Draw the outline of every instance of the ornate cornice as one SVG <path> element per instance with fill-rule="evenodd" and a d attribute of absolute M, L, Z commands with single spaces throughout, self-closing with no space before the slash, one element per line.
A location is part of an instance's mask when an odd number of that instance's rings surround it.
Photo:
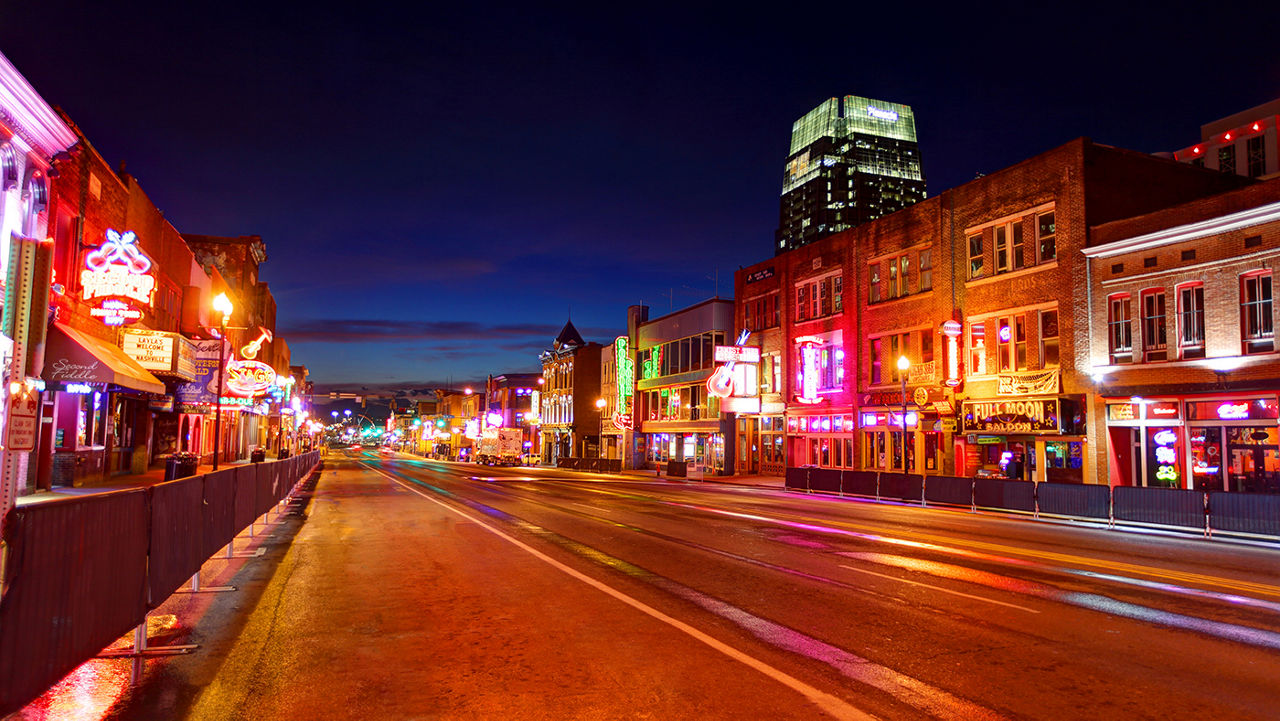
<path fill-rule="evenodd" d="M 0 118 L 25 142 L 47 159 L 73 146 L 77 141 L 76 136 L 9 61 L 0 53 Z"/>

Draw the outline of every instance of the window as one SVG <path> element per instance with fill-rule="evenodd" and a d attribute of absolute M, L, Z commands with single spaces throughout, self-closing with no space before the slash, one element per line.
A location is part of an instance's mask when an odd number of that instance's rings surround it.
<path fill-rule="evenodd" d="M 833 308 L 836 313 L 842 312 L 843 278 L 839 275 L 832 278 L 832 286 Z"/>
<path fill-rule="evenodd" d="M 919 362 L 923 364 L 934 361 L 933 346 L 933 333 L 929 330 L 924 330 L 920 332 L 920 353 Z"/>
<path fill-rule="evenodd" d="M 1263 136 L 1259 135 L 1248 139 L 1246 143 L 1247 163 L 1248 177 L 1252 178 L 1256 178 L 1262 175 L 1265 170 L 1265 153 L 1264 140 Z"/>
<path fill-rule="evenodd" d="M 995 272 L 998 274 L 1009 270 L 1008 228 L 1005 226 L 998 226 L 994 230 L 995 264 Z"/>
<path fill-rule="evenodd" d="M 1020 221 L 1012 224 L 1011 229 L 1011 240 L 1012 266 L 1015 271 L 1025 267 L 1025 259 L 1023 239 L 1023 225 Z"/>
<path fill-rule="evenodd" d="M 897 364 L 899 357 L 908 355 L 908 343 L 909 333 L 890 335 L 890 346 L 888 360 L 891 366 L 891 380 L 898 383 L 901 379 Z"/>
<path fill-rule="evenodd" d="M 1141 292 L 1143 358 L 1144 362 L 1162 361 L 1167 360 L 1166 335 L 1165 300 L 1164 289 L 1154 289 Z"/>
<path fill-rule="evenodd" d="M 932 286 L 932 271 L 931 250 L 923 250 L 920 252 L 919 265 L 919 290 L 922 292 L 931 290 Z"/>
<path fill-rule="evenodd" d="M 898 259 L 899 269 L 899 295 L 906 297 L 909 293 L 908 281 L 909 261 L 909 255 L 903 255 Z"/>
<path fill-rule="evenodd" d="M 1037 218 L 1037 228 L 1038 262 L 1047 262 L 1056 258 L 1056 229 L 1055 212 L 1041 213 Z"/>
<path fill-rule="evenodd" d="M 796 321 L 803 321 L 807 319 L 808 303 L 808 284 L 802 284 L 797 288 Z"/>
<path fill-rule="evenodd" d="M 887 299 L 893 299 L 898 297 L 898 266 L 896 262 L 892 260 L 888 264 L 888 282 Z"/>
<path fill-rule="evenodd" d="M 997 331 L 999 364 L 999 371 L 1024 370 L 1027 366 L 1026 314 L 999 318 Z"/>
<path fill-rule="evenodd" d="M 1245 353 L 1258 353 L 1269 352 L 1274 349 L 1272 312 L 1272 301 L 1271 272 L 1243 276 L 1241 288 L 1241 305 L 1243 348 Z"/>
<path fill-rule="evenodd" d="M 806 375 L 811 371 L 817 374 L 812 380 L 818 392 L 840 391 L 842 387 L 844 375 L 843 365 L 844 355 L 842 347 L 830 341 L 826 341 L 819 345 L 804 343 L 797 348 L 796 365 L 798 369 L 797 378 L 801 388 L 807 388 L 810 380 Z"/>
<path fill-rule="evenodd" d="M 814 317 L 826 316 L 831 314 L 831 296 L 829 283 L 824 281 L 817 283 L 818 295 L 820 299 L 818 311 Z"/>
<path fill-rule="evenodd" d="M 801 282 L 797 287 L 797 321 L 811 320 L 831 315 L 835 312 L 841 312 L 843 304 L 842 293 L 843 288 L 841 275 L 833 274 L 820 279 Z"/>
<path fill-rule="evenodd" d="M 870 374 L 869 385 L 877 385 L 883 382 L 882 370 L 883 352 L 883 338 L 872 338 L 870 346 Z"/>
<path fill-rule="evenodd" d="M 1218 149 L 1218 159 L 1219 171 L 1223 173 L 1236 173 L 1235 149 L 1234 145 L 1228 145 Z"/>
<path fill-rule="evenodd" d="M 869 274 L 869 303 L 877 303 L 881 301 L 880 280 L 880 263 L 874 263 L 870 265 Z"/>
<path fill-rule="evenodd" d="M 1185 359 L 1205 358 L 1204 309 L 1204 284 L 1197 283 L 1181 287 L 1178 291 L 1178 322 L 1179 356 Z"/>
<path fill-rule="evenodd" d="M 969 329 L 969 342 L 970 356 L 969 371 L 971 375 L 983 375 L 987 374 L 986 363 L 986 351 L 985 340 L 986 330 L 985 321 L 970 322 Z"/>
<path fill-rule="evenodd" d="M 976 279 L 982 277 L 983 273 L 983 238 L 980 234 L 969 237 L 968 241 L 969 253 L 969 279 Z"/>
<path fill-rule="evenodd" d="M 1057 309 L 1039 312 L 1040 359 L 1042 368 L 1058 367 L 1059 363 L 1059 339 L 1058 316 Z"/>

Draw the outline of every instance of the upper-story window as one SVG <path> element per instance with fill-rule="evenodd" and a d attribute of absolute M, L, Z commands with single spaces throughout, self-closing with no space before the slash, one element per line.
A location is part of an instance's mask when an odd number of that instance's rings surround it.
<path fill-rule="evenodd" d="M 983 236 L 980 234 L 968 237 L 969 279 L 977 279 L 983 276 L 984 263 Z"/>
<path fill-rule="evenodd" d="M 821 278 L 803 281 L 797 286 L 796 293 L 797 302 L 796 321 L 812 320 L 843 311 L 843 283 L 842 276 L 836 273 Z"/>
<path fill-rule="evenodd" d="M 1227 145 L 1218 149 L 1219 172 L 1232 174 L 1236 172 L 1236 157 L 1234 145 Z"/>
<path fill-rule="evenodd" d="M 1057 367 L 1059 363 L 1059 340 L 1058 313 L 1056 309 L 1052 310 L 1039 311 L 1039 332 L 1041 367 L 1046 368 Z"/>
<path fill-rule="evenodd" d="M 920 250 L 919 259 L 919 291 L 923 292 L 931 290 L 932 286 L 932 260 L 931 249 Z"/>
<path fill-rule="evenodd" d="M 880 281 L 880 263 L 871 263 L 869 271 L 869 295 L 868 302 L 872 304 L 880 302 L 881 298 Z"/>
<path fill-rule="evenodd" d="M 1246 141 L 1247 167 L 1248 177 L 1252 178 L 1256 178 L 1262 175 L 1265 171 L 1265 151 L 1264 136 L 1260 135 L 1250 138 Z"/>
<path fill-rule="evenodd" d="M 986 326 L 984 321 L 970 322 L 968 327 L 969 371 L 970 375 L 985 375 L 987 371 L 986 358 L 987 354 L 986 343 Z"/>
<path fill-rule="evenodd" d="M 743 312 L 742 327 L 752 331 L 757 331 L 778 326 L 779 322 L 779 296 L 776 292 L 767 295 L 743 301 Z"/>
<path fill-rule="evenodd" d="M 904 254 L 897 257 L 880 260 L 870 264 L 869 276 L 870 280 L 869 303 L 878 303 L 881 299 L 888 300 L 908 296 L 910 292 L 909 280 L 910 274 L 910 254 Z M 880 271 L 883 264 L 888 281 L 882 285 Z"/>
<path fill-rule="evenodd" d="M 1165 310 L 1165 294 L 1163 288 L 1142 291 L 1141 297 L 1143 358 L 1144 362 L 1163 361 L 1167 359 L 1167 326 Z"/>
<path fill-rule="evenodd" d="M 1038 262 L 1042 263 L 1056 259 L 1056 223 L 1055 212 L 1040 213 L 1037 217 L 1037 232 Z"/>
<path fill-rule="evenodd" d="M 1024 370 L 1028 367 L 1026 313 L 1020 313 L 1012 316 L 1001 317 L 998 322 L 997 333 L 998 341 L 999 371 Z"/>
<path fill-rule="evenodd" d="M 1108 330 L 1110 363 L 1115 364 L 1132 362 L 1131 297 L 1127 294 L 1111 296 L 1108 300 Z"/>
<path fill-rule="evenodd" d="M 1186 359 L 1205 358 L 1204 295 L 1204 283 L 1194 283 L 1181 286 L 1178 290 L 1177 301 L 1179 357 Z"/>
<path fill-rule="evenodd" d="M 1242 276 L 1240 294 L 1243 353 L 1261 353 L 1274 351 L 1273 309 L 1272 304 L 1272 275 L 1269 271 Z"/>

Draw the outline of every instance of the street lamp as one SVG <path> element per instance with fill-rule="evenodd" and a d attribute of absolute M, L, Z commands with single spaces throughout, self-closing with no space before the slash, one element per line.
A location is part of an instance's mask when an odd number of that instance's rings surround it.
<path fill-rule="evenodd" d="M 594 403 L 597 409 L 599 422 L 599 430 L 597 452 L 598 459 L 603 457 L 603 410 L 608 403 L 604 398 L 600 398 Z"/>
<path fill-rule="evenodd" d="M 215 472 L 218 468 L 219 456 L 219 448 L 221 441 L 221 425 L 222 407 L 221 400 L 224 389 L 225 363 L 226 330 L 230 316 L 233 311 L 233 305 L 225 293 L 220 293 L 212 300 L 212 308 L 221 315 L 220 325 L 219 346 L 218 387 L 216 400 L 215 423 L 215 440 L 212 465 Z"/>
<path fill-rule="evenodd" d="M 907 448 L 907 375 L 910 365 L 909 359 L 904 355 L 900 355 L 897 361 L 897 366 L 901 378 L 902 390 L 902 414 L 901 418 L 902 434 L 902 468 L 904 473 L 908 473 Z"/>

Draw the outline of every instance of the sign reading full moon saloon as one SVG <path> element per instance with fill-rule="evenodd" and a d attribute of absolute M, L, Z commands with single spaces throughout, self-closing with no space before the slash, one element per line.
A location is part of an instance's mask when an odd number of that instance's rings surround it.
<path fill-rule="evenodd" d="M 143 318 L 143 308 L 149 309 L 152 305 L 156 279 L 150 274 L 152 263 L 136 244 L 136 234 L 131 230 L 123 234 L 109 228 L 106 232 L 106 241 L 85 256 L 85 267 L 80 276 L 82 300 L 97 305 L 90 308 L 90 316 L 97 318 L 107 325 L 116 326 L 132 324 Z"/>

